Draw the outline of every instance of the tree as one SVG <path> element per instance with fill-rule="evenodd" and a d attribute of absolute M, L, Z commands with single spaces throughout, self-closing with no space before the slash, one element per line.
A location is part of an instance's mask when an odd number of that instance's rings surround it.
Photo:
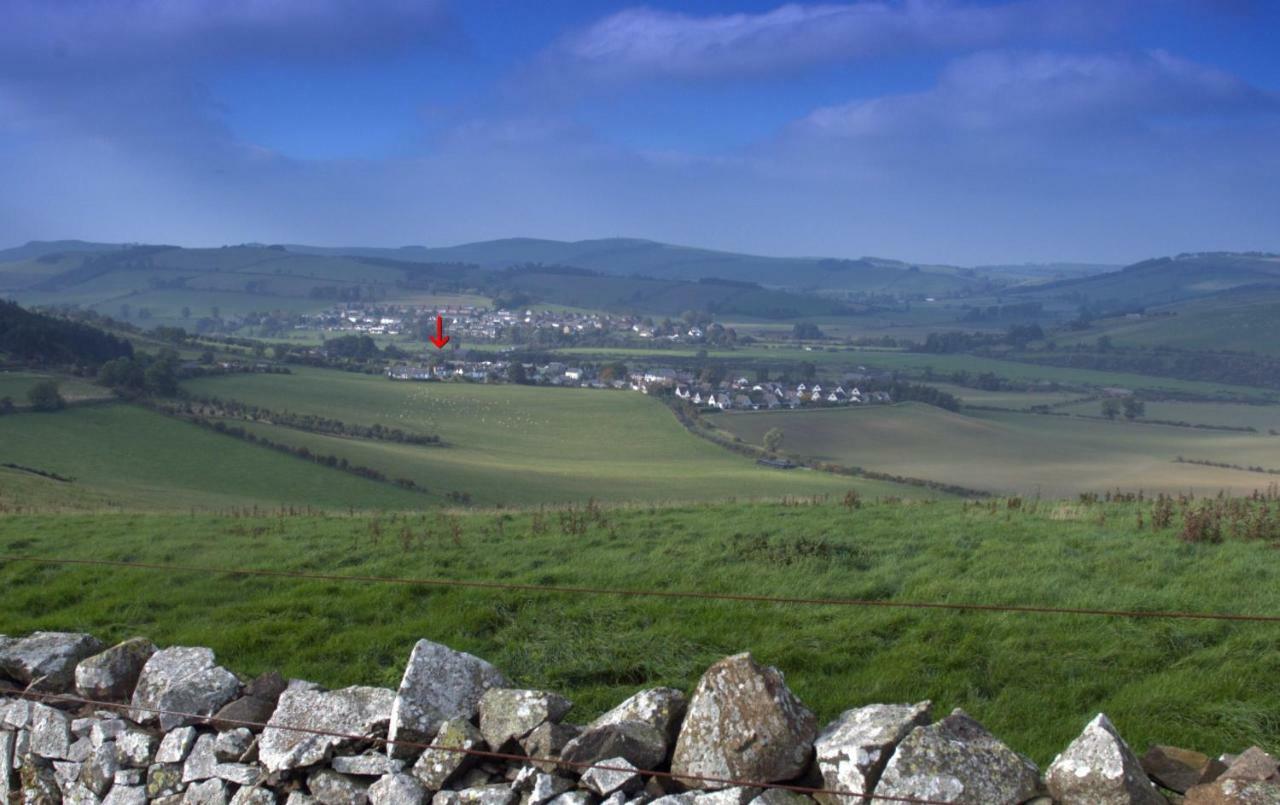
<path fill-rule="evenodd" d="M 521 361 L 517 360 L 512 360 L 509 364 L 507 370 L 507 381 L 517 384 L 526 384 L 528 381 L 527 374 Z"/>
<path fill-rule="evenodd" d="M 1102 413 L 1108 420 L 1113 420 L 1120 414 L 1122 406 L 1119 401 L 1114 398 L 1108 398 L 1103 400 L 1102 405 Z"/>
<path fill-rule="evenodd" d="M 1131 421 L 1144 416 L 1145 414 L 1145 403 L 1134 397 L 1128 397 L 1123 400 L 1122 408 L 1125 418 Z"/>
<path fill-rule="evenodd" d="M 0 399 L 0 415 L 11 414 L 17 409 L 11 396 L 6 396 Z"/>
<path fill-rule="evenodd" d="M 824 338 L 824 334 L 816 324 L 806 322 L 802 323 L 796 323 L 793 327 L 793 332 L 792 337 L 797 340 L 811 340 Z"/>
<path fill-rule="evenodd" d="M 181 315 L 184 320 L 189 319 L 191 315 L 191 310 L 189 306 L 183 306 L 181 309 Z"/>
<path fill-rule="evenodd" d="M 37 411 L 55 411 L 61 409 L 65 406 L 65 399 L 61 396 L 58 383 L 53 380 L 43 380 L 35 384 L 28 392 L 28 399 L 33 409 Z"/>
<path fill-rule="evenodd" d="M 784 436 L 783 431 L 778 428 L 772 428 L 763 435 L 763 444 L 766 450 L 771 453 L 775 453 L 781 445 Z"/>

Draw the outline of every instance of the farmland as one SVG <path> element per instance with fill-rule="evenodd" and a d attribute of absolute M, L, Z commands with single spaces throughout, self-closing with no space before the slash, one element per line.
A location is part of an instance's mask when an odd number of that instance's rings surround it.
<path fill-rule="evenodd" d="M 424 636 L 488 658 L 520 685 L 562 691 L 577 703 L 570 720 L 583 722 L 643 686 L 666 684 L 689 690 L 711 660 L 746 649 L 786 672 L 788 683 L 824 722 L 848 707 L 872 702 L 934 700 L 937 711 L 962 707 L 1043 765 L 1099 710 L 1107 712 L 1135 747 L 1157 741 L 1208 748 L 1257 744 L 1280 749 L 1280 658 L 1274 650 L 1274 625 L 762 604 L 236 577 L 207 573 L 40 566 L 6 560 L 0 567 L 0 618 L 12 634 L 40 628 L 81 629 L 112 639 L 143 633 L 166 645 L 211 645 L 223 662 L 250 674 L 269 669 L 335 686 L 357 683 L 395 686 L 412 642 Z M 1139 504 L 967 506 L 958 502 L 869 504 L 851 511 L 835 503 L 815 506 L 744 504 L 606 510 L 571 534 L 554 513 L 415 514 L 404 517 L 218 517 L 202 515 L 8 516 L 0 519 L 0 545 L 7 554 L 100 558 L 201 566 L 644 590 L 743 592 L 767 595 L 1253 613 L 1280 612 L 1280 574 L 1269 543 L 1231 538 L 1220 544 L 1179 542 L 1176 529 L 1137 528 Z"/>
<path fill-rule="evenodd" d="M 442 437 L 443 447 L 427 447 L 348 439 L 289 430 L 266 423 L 249 426 L 274 441 L 305 445 L 314 452 L 340 454 L 357 463 L 381 469 L 392 477 L 408 477 L 437 493 L 468 493 L 476 503 L 535 503 L 598 500 L 637 501 L 773 498 L 785 495 L 844 494 L 852 480 L 805 470 L 784 473 L 755 466 L 753 462 L 688 434 L 657 400 L 627 392 L 500 385 L 391 382 L 381 377 L 320 370 L 301 370 L 290 376 L 262 375 L 201 379 L 185 385 L 194 395 L 227 397 L 274 410 L 316 414 L 355 423 L 383 425 Z M 914 488 L 857 479 L 865 495 L 920 493 Z"/>
<path fill-rule="evenodd" d="M 102 387 L 79 379 L 70 379 L 59 376 L 28 372 L 7 372 L 0 372 L 0 398 L 11 397 L 17 405 L 25 405 L 27 393 L 36 383 L 46 379 L 53 379 L 58 382 L 61 395 L 69 402 L 76 402 L 110 398 L 110 392 Z"/>
<path fill-rule="evenodd" d="M 1008 412 L 980 411 L 957 413 L 911 403 L 894 406 L 786 412 L 725 413 L 716 420 L 720 427 L 750 443 L 760 444 L 764 433 L 775 427 L 784 431 L 782 450 L 788 454 L 1000 492 L 1063 497 L 1086 491 L 1102 492 L 1116 488 L 1169 492 L 1193 490 L 1208 495 L 1223 489 L 1242 494 L 1268 487 L 1277 477 L 1231 469 L 1175 463 L 1177 457 L 1280 468 L 1280 437 Z"/>

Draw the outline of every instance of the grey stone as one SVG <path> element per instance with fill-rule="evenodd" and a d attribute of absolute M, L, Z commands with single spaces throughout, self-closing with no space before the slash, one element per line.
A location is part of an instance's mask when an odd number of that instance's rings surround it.
<path fill-rule="evenodd" d="M 27 637 L 0 645 L 0 672 L 39 691 L 61 693 L 71 689 L 76 665 L 83 659 L 101 651 L 103 646 L 96 638 L 84 633 L 36 632 Z"/>
<path fill-rule="evenodd" d="M 91 755 L 82 765 L 80 776 L 80 781 L 97 796 L 102 797 L 106 795 L 114 783 L 116 774 L 119 769 L 114 743 L 108 742 L 93 749 Z"/>
<path fill-rule="evenodd" d="M 98 723 L 98 719 L 92 718 L 74 718 L 71 722 L 71 731 L 73 736 L 78 739 L 79 738 L 87 737 L 90 733 L 94 724 Z"/>
<path fill-rule="evenodd" d="M 900 744 L 886 766 L 875 792 L 879 796 L 913 797 L 963 805 L 1017 805 L 1036 795 L 1039 787 L 1039 773 L 1034 763 L 1007 747 L 961 710 L 957 709 L 950 715 L 933 725 L 914 728 Z"/>
<path fill-rule="evenodd" d="M 510 684 L 499 671 L 484 660 L 427 640 L 419 640 L 413 648 L 395 699 L 388 738 L 392 741 L 429 742 L 443 721 L 455 718 L 471 719 L 475 717 L 480 698 L 488 688 L 506 687 Z M 400 752 L 392 744 L 388 751 Z"/>
<path fill-rule="evenodd" d="M 557 694 L 544 691 L 503 688 L 489 688 L 479 700 L 480 730 L 487 744 L 496 751 L 504 751 L 510 743 L 526 736 L 542 723 L 560 721 L 573 705 L 569 700 Z"/>
<path fill-rule="evenodd" d="M 590 727 L 564 747 L 560 759 L 569 765 L 594 763 L 608 757 L 622 757 L 637 767 L 645 770 L 657 768 L 666 758 L 669 743 L 663 733 L 650 724 L 639 721 L 617 721 Z"/>
<path fill-rule="evenodd" d="M 1219 779 L 1251 781 L 1277 780 L 1280 769 L 1280 765 L 1275 758 L 1257 746 L 1253 746 L 1235 758 L 1226 770 L 1221 774 Z"/>
<path fill-rule="evenodd" d="M 593 795 L 587 791 L 577 790 L 564 793 L 550 802 L 554 805 L 591 805 L 595 799 Z"/>
<path fill-rule="evenodd" d="M 118 769 L 114 776 L 114 784 L 127 786 L 144 785 L 146 778 L 146 770 L 138 769 Z"/>
<path fill-rule="evenodd" d="M 751 801 L 752 805 L 812 805 L 815 799 L 794 791 L 776 788 L 764 789 L 761 794 Z"/>
<path fill-rule="evenodd" d="M 21 729 L 15 734 L 13 754 L 13 764 L 15 769 L 21 769 L 24 764 L 22 758 L 30 756 L 30 741 L 31 733 L 29 729 Z"/>
<path fill-rule="evenodd" d="M 1211 783 L 1198 785 L 1188 790 L 1185 797 L 1182 801 L 1183 805 L 1280 805 L 1280 785 L 1269 781 L 1253 781 L 1237 779 L 1220 779 Z"/>
<path fill-rule="evenodd" d="M 186 805 L 227 805 L 229 793 L 229 789 L 224 781 L 220 779 L 210 779 L 189 785 L 183 795 L 182 802 Z"/>
<path fill-rule="evenodd" d="M 157 649 L 153 643 L 143 638 L 133 638 L 80 661 L 74 671 L 75 689 L 81 696 L 92 699 L 114 701 L 129 701 L 144 665 Z"/>
<path fill-rule="evenodd" d="M 100 805 L 100 797 L 78 782 L 74 781 L 62 786 L 61 792 L 63 805 Z"/>
<path fill-rule="evenodd" d="M 196 739 L 197 733 L 194 727 L 187 726 L 174 729 L 167 732 L 161 741 L 154 760 L 159 763 L 180 763 L 184 761 Z"/>
<path fill-rule="evenodd" d="M 210 716 L 237 694 L 241 685 L 235 675 L 216 664 L 213 650 L 201 647 L 174 647 L 158 651 L 147 660 L 135 687 L 129 717 L 137 723 L 157 724 L 163 732 L 201 720 L 174 713 L 189 713 L 198 716 Z M 159 714 L 156 710 L 174 711 Z"/>
<path fill-rule="evenodd" d="M 182 793 L 186 787 L 183 779 L 183 767 L 178 764 L 165 764 L 155 763 L 148 768 L 145 788 L 148 799 L 156 799 Z"/>
<path fill-rule="evenodd" d="M 61 793 L 52 766 L 46 763 L 34 760 L 30 762 L 23 762 L 20 773 L 20 781 L 22 792 L 22 800 L 25 805 L 54 805 L 61 802 Z"/>
<path fill-rule="evenodd" d="M 1146 775 L 1139 760 L 1120 736 L 1105 714 L 1100 713 L 1085 727 L 1083 731 L 1050 765 L 1045 775 L 1045 783 L 1051 797 L 1062 805 L 1165 805 L 1166 801 Z"/>
<path fill-rule="evenodd" d="M 121 766 L 136 768 L 146 768 L 153 762 L 158 740 L 154 734 L 144 730 L 129 726 L 115 740 L 118 758 Z"/>
<path fill-rule="evenodd" d="M 240 763 L 218 763 L 214 768 L 214 776 L 220 779 L 243 786 L 252 786 L 260 784 L 265 780 L 266 774 L 262 767 L 256 764 Z"/>
<path fill-rule="evenodd" d="M 179 794 L 169 795 L 156 798 L 151 803 L 151 805 L 183 805 L 183 794 Z"/>
<path fill-rule="evenodd" d="M 694 779 L 698 777 L 732 778 L 768 782 L 791 779 L 803 772 L 810 762 L 816 730 L 816 718 L 786 686 L 782 673 L 775 668 L 759 665 L 748 652 L 720 660 L 706 671 L 696 687 L 677 741 L 671 764 L 673 773 L 690 777 L 681 781 L 691 788 L 711 789 L 722 788 L 722 784 Z"/>
<path fill-rule="evenodd" d="M 61 711 L 40 703 L 33 703 L 31 714 L 31 724 L 29 752 L 41 757 L 51 759 L 67 759 L 72 742 L 72 736 L 70 727 L 71 719 Z"/>
<path fill-rule="evenodd" d="M 240 788 L 231 798 L 230 805 L 276 805 L 277 800 L 275 795 L 270 789 L 258 786 Z"/>
<path fill-rule="evenodd" d="M 458 792 L 458 805 L 513 805 L 518 798 L 516 792 L 506 785 L 488 785 L 479 787 L 462 790 Z"/>
<path fill-rule="evenodd" d="M 239 761 L 251 748 L 255 739 L 253 733 L 246 728 L 241 727 L 223 732 L 217 736 L 214 746 L 214 753 L 219 761 L 230 762 Z"/>
<path fill-rule="evenodd" d="M 356 778 L 343 775 L 326 768 L 314 771 L 307 777 L 307 786 L 313 798 L 322 805 L 360 805 L 369 801 L 367 795 L 369 783 Z"/>
<path fill-rule="evenodd" d="M 475 759 L 464 751 L 449 750 L 482 750 L 486 747 L 479 732 L 464 716 L 446 720 L 440 727 L 430 749 L 425 750 L 411 770 L 430 792 L 441 790 L 450 779 L 469 768 Z"/>
<path fill-rule="evenodd" d="M 600 805 L 623 805 L 627 800 L 627 796 L 623 791 L 618 791 L 605 798 Z"/>
<path fill-rule="evenodd" d="M 4 712 L 3 725 L 15 729 L 26 727 L 30 724 L 32 706 L 35 702 L 25 699 L 19 699 L 9 703 Z"/>
<path fill-rule="evenodd" d="M 610 758 L 601 761 L 600 765 L 587 770 L 581 777 L 581 784 L 601 796 L 607 796 L 617 791 L 628 792 L 637 790 L 643 786 L 643 780 L 633 765 L 623 758 Z"/>
<path fill-rule="evenodd" d="M 102 801 L 102 805 L 147 805 L 146 788 L 139 786 L 134 786 L 114 785 Z"/>
<path fill-rule="evenodd" d="M 261 727 L 251 726 L 268 723 L 276 707 L 276 702 L 267 700 L 254 696 L 243 696 L 230 702 L 219 709 L 211 720 L 214 726 L 220 729 L 229 729 L 239 727 L 249 727 L 254 730 Z"/>
<path fill-rule="evenodd" d="M 403 769 L 404 761 L 387 757 L 385 754 L 364 754 L 353 756 L 338 756 L 333 758 L 329 766 L 339 773 L 364 776 L 380 777 L 399 773 Z"/>
<path fill-rule="evenodd" d="M 653 688 L 638 692 L 591 723 L 590 728 L 631 721 L 639 721 L 650 725 L 662 733 L 670 747 L 675 744 L 688 704 L 687 697 L 679 690 L 672 688 Z"/>
<path fill-rule="evenodd" d="M 316 801 L 308 794 L 296 790 L 289 793 L 286 801 L 286 805 L 312 805 Z"/>
<path fill-rule="evenodd" d="M 691 805 L 694 801 L 696 794 L 689 792 L 684 793 L 668 794 L 657 797 L 649 801 L 648 805 Z"/>
<path fill-rule="evenodd" d="M 914 727 L 927 725 L 931 720 L 931 702 L 926 701 L 912 705 L 875 704 L 846 711 L 822 731 L 815 742 L 815 761 L 822 780 L 822 788 L 865 794 L 872 793 L 894 748 Z M 825 805 L 840 805 L 855 799 L 847 796 L 818 794 L 815 798 Z"/>
<path fill-rule="evenodd" d="M 551 772 L 557 769 L 559 764 L 554 760 L 560 757 L 566 745 L 582 733 L 582 728 L 575 725 L 552 723 L 548 722 L 540 725 L 518 742 L 526 755 L 531 758 L 551 758 L 549 762 L 533 762 L 532 765 L 545 772 Z"/>
<path fill-rule="evenodd" d="M 529 797 L 527 805 L 543 805 L 575 787 L 573 781 L 553 774 L 538 772 L 533 776 L 529 789 Z"/>
<path fill-rule="evenodd" d="M 90 728 L 90 741 L 94 747 L 100 746 L 104 743 L 114 741 L 125 732 L 128 722 L 118 718 L 114 718 L 99 721 Z"/>
<path fill-rule="evenodd" d="M 383 776 L 371 785 L 368 791 L 369 802 L 373 805 L 423 805 L 427 799 L 427 790 L 414 776 L 402 773 L 391 773 Z"/>
<path fill-rule="evenodd" d="M 300 731 L 290 727 L 374 737 L 384 735 L 396 695 L 388 689 L 356 686 L 330 692 L 318 692 L 303 690 L 288 690 L 282 695 L 268 727 L 259 738 L 259 759 L 269 772 L 309 766 L 327 759 L 333 752 L 352 743 L 349 739 Z"/>
<path fill-rule="evenodd" d="M 757 798 L 761 790 L 760 788 L 744 787 L 739 786 L 695 794 L 693 801 L 696 805 L 745 805 Z"/>
<path fill-rule="evenodd" d="M 72 782 L 78 781 L 83 765 L 82 763 L 67 761 L 53 761 L 52 764 L 55 772 L 55 776 L 60 786 L 64 786 Z"/>
<path fill-rule="evenodd" d="M 88 759 L 94 748 L 89 738 L 85 737 L 74 740 L 68 750 L 67 759 L 76 762 L 82 762 Z"/>
<path fill-rule="evenodd" d="M 12 777 L 15 770 L 13 763 L 13 754 L 16 741 L 16 733 L 10 730 L 0 730 L 0 803 L 7 803 L 9 797 Z"/>
<path fill-rule="evenodd" d="M 185 783 L 214 778 L 217 759 L 214 750 L 216 739 L 214 735 L 205 733 L 198 736 L 191 749 L 182 767 L 182 781 Z"/>

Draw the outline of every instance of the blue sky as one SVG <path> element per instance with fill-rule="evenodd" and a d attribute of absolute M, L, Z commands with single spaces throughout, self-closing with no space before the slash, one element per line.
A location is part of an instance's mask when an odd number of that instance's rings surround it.
<path fill-rule="evenodd" d="M 366 0 L 6 0 L 8 23 L 0 32 L 0 243 L 68 237 L 206 245 L 249 241 L 363 245 L 446 244 L 511 235 L 573 239 L 621 235 L 771 254 L 874 255 L 960 264 L 1060 260 L 1122 263 L 1183 250 L 1280 248 L 1280 13 L 1280 4 L 1245 0 L 873 0 L 817 3 L 697 2 Z"/>

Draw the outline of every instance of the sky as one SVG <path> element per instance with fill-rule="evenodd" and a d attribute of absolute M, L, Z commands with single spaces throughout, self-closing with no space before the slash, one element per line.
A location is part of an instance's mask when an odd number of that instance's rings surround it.
<path fill-rule="evenodd" d="M 199 245 L 251 242 L 381 246 L 444 245 L 502 237 L 577 239 L 622 236 L 773 255 L 873 256 L 962 265 L 1053 261 L 1123 263 L 1187 251 L 1280 249 L 1280 4 L 1264 0 L 868 0 L 818 3 L 565 0 L 0 0 L 0 246 L 62 238 Z"/>

